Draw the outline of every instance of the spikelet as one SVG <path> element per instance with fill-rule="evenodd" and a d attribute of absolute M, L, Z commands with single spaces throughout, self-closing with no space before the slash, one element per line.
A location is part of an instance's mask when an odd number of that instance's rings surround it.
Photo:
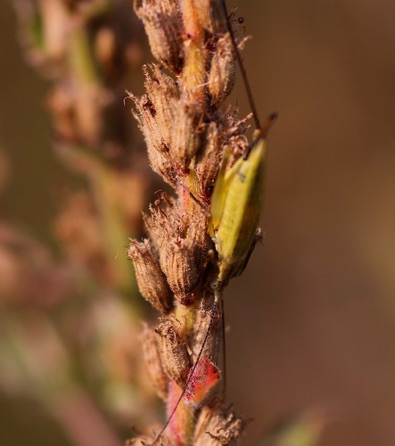
<path fill-rule="evenodd" d="M 169 378 L 173 380 L 181 387 L 185 385 L 190 366 L 188 353 L 186 347 L 186 345 L 175 326 L 175 323 L 170 319 L 162 319 L 159 325 L 155 328 L 155 332 L 161 358 L 162 366 Z"/>
<path fill-rule="evenodd" d="M 205 406 L 202 409 L 198 418 L 194 435 L 193 446 L 220 446 L 233 444 L 234 441 L 238 439 L 245 428 L 246 424 L 246 421 L 240 418 L 232 411 L 228 408 L 222 408 L 215 409 Z"/>
<path fill-rule="evenodd" d="M 147 372 L 150 380 L 155 388 L 158 395 L 162 400 L 167 401 L 169 378 L 163 369 L 160 356 L 156 333 L 152 328 L 148 328 L 147 324 L 143 324 L 143 330 L 140 337 L 142 344 L 143 354 Z"/>
<path fill-rule="evenodd" d="M 134 0 L 134 6 L 135 12 L 143 22 L 149 41 L 151 50 L 155 58 L 162 63 L 169 67 L 170 70 L 176 73 L 180 72 L 183 64 L 182 25 L 182 18 L 176 0 L 150 0 L 152 1 L 143 0 L 141 7 L 138 7 L 138 1 Z"/>
<path fill-rule="evenodd" d="M 212 103 L 218 106 L 225 100 L 232 90 L 235 82 L 236 66 L 230 34 L 227 33 L 217 41 L 217 46 L 211 62 L 211 67 L 208 78 L 208 87 Z"/>
<path fill-rule="evenodd" d="M 144 298 L 155 308 L 162 313 L 167 314 L 172 308 L 173 295 L 164 274 L 160 268 L 159 263 L 150 241 L 146 239 L 142 243 L 132 239 L 128 251 L 128 256 L 133 260 L 139 289 Z"/>

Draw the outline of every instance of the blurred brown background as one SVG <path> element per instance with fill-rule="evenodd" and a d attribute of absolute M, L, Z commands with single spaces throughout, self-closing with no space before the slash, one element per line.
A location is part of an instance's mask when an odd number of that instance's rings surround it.
<path fill-rule="evenodd" d="M 247 34 L 254 36 L 243 55 L 261 116 L 277 110 L 281 118 L 271 133 L 266 207 L 263 221 L 264 245 L 257 248 L 250 266 L 242 277 L 234 282 L 226 298 L 228 322 L 228 364 L 229 398 L 239 412 L 254 419 L 242 444 L 254 446 L 272 424 L 290 414 L 309 407 L 339 407 L 340 420 L 330 424 L 323 434 L 320 446 L 391 446 L 395 444 L 395 205 L 395 108 L 395 46 L 394 7 L 389 1 L 311 0 L 239 1 L 238 14 L 244 17 Z M 10 157 L 10 181 L 1 205 L 5 217 L 44 242 L 50 241 L 49 227 L 54 207 L 51 186 L 64 179 L 66 174 L 55 158 L 48 135 L 49 123 L 41 102 L 46 86 L 23 61 L 17 42 L 13 11 L 8 2 L 0 2 L 0 142 Z M 67 445 L 61 434 L 38 408 L 30 403 L 21 405 L 0 399 L 0 445 Z M 236 94 L 245 111 L 247 107 L 240 85 Z"/>

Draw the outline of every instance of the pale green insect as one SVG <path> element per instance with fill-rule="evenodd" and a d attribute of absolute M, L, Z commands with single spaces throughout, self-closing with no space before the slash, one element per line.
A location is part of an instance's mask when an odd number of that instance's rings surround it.
<path fill-rule="evenodd" d="M 215 309 L 219 308 L 222 320 L 222 337 L 223 347 L 222 352 L 223 356 L 222 360 L 224 369 L 223 378 L 223 393 L 226 388 L 226 355 L 224 309 L 222 294 L 224 288 L 231 278 L 241 274 L 245 267 L 254 248 L 257 237 L 257 230 L 260 216 L 263 205 L 266 162 L 266 147 L 265 132 L 258 130 L 254 133 L 254 142 L 247 156 L 237 160 L 235 164 L 229 168 L 229 150 L 225 151 L 223 162 L 214 187 L 210 212 L 210 234 L 213 238 L 218 255 L 218 271 L 216 279 L 210 284 L 214 295 L 214 305 L 209 327 L 196 362 L 197 363 L 209 336 L 214 319 Z M 266 122 L 271 124 L 274 115 Z"/>
<path fill-rule="evenodd" d="M 220 287 L 227 283 L 232 277 L 236 276 L 242 272 L 250 255 L 256 239 L 256 233 L 263 204 L 266 161 L 266 142 L 260 131 L 256 131 L 252 148 L 247 158 L 240 158 L 231 168 L 227 169 L 229 154 L 225 153 L 224 160 L 216 181 L 213 193 L 211 207 L 211 235 L 214 239 L 219 258 L 219 270 L 217 279 Z"/>

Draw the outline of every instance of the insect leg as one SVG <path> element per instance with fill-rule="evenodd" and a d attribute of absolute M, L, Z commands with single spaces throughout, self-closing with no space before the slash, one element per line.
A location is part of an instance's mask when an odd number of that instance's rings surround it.
<path fill-rule="evenodd" d="M 261 127 L 256 106 L 253 97 L 252 91 L 249 83 L 247 74 L 239 51 L 237 45 L 233 30 L 229 18 L 229 16 L 225 0 L 221 0 L 222 8 L 224 12 L 226 24 L 234 49 L 237 61 L 243 80 L 247 96 L 252 112 L 255 123 L 256 128 L 260 129 Z"/>
<path fill-rule="evenodd" d="M 219 300 L 221 315 L 221 320 L 222 342 L 222 396 L 224 401 L 226 399 L 227 379 L 227 370 L 226 363 L 227 365 L 226 348 L 226 336 L 225 313 L 225 307 L 223 297 L 221 293 Z"/>

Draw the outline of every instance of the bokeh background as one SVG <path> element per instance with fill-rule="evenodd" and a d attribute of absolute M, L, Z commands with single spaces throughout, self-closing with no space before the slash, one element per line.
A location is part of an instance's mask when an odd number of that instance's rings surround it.
<path fill-rule="evenodd" d="M 253 36 L 243 55 L 261 116 L 277 110 L 281 116 L 271 133 L 265 214 L 263 218 L 264 244 L 257 247 L 249 267 L 241 278 L 235 280 L 226 296 L 228 327 L 228 398 L 240 413 L 254 419 L 241 444 L 256 445 L 277 421 L 305 410 L 327 410 L 336 414 L 322 434 L 318 446 L 391 446 L 395 444 L 395 206 L 395 29 L 393 22 L 395 7 L 386 0 L 318 0 L 245 0 L 237 5 L 247 33 Z M 17 41 L 14 11 L 8 2 L 0 2 L 0 143 L 7 153 L 9 164 L 9 180 L 2 198 L 1 208 L 3 217 L 36 238 L 56 249 L 50 230 L 55 207 L 53 185 L 68 178 L 53 152 L 49 135 L 49 119 L 42 105 L 48 86 L 24 61 Z M 72 446 L 48 414 L 31 400 L 0 397 L 0 444 L 6 445 Z M 240 84 L 235 94 L 243 110 L 248 110 Z"/>

